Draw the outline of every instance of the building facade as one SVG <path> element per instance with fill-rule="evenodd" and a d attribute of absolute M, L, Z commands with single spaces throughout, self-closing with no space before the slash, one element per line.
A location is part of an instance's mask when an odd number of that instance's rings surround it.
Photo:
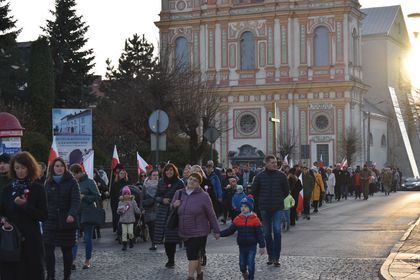
<path fill-rule="evenodd" d="M 208 78 L 217 80 L 218 91 L 228 110 L 218 118 L 228 128 L 216 144 L 221 162 L 225 165 L 235 162 L 258 160 L 266 154 L 277 153 L 284 147 L 295 146 L 289 158 L 311 162 L 323 158 L 324 163 L 331 164 L 342 161 L 345 156 L 345 144 L 349 128 L 355 129 L 360 138 L 363 133 L 363 101 L 368 87 L 363 82 L 361 47 L 361 28 L 364 15 L 360 10 L 359 2 L 355 0 L 324 1 L 302 0 L 163 0 L 160 21 L 156 23 L 160 30 L 160 41 L 162 47 L 170 50 L 171 61 L 184 63 L 195 69 L 200 69 Z M 364 153 L 360 150 L 354 163 L 360 164 L 365 161 Z"/>

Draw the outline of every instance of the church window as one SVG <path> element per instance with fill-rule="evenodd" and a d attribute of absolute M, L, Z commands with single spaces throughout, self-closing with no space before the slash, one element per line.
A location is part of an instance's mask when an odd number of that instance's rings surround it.
<path fill-rule="evenodd" d="M 247 135 L 254 133 L 254 132 L 257 127 L 257 121 L 255 117 L 251 114 L 242 114 L 244 115 L 240 116 L 239 125 L 240 132 Z"/>
<path fill-rule="evenodd" d="M 327 116 L 323 115 L 318 115 L 315 119 L 315 125 L 318 130 L 324 130 L 328 128 L 329 126 L 329 120 Z"/>
<path fill-rule="evenodd" d="M 329 58 L 330 51 L 329 42 L 329 33 L 327 28 L 323 26 L 322 26 L 315 28 L 314 35 L 314 65 L 317 66 L 326 66 L 330 65 Z"/>
<path fill-rule="evenodd" d="M 253 35 L 251 32 L 247 31 L 242 34 L 242 35 L 240 39 L 240 54 L 241 70 L 254 70 L 255 68 L 255 45 Z"/>
<path fill-rule="evenodd" d="M 180 68 L 188 67 L 190 63 L 189 59 L 188 42 L 186 38 L 184 37 L 180 37 L 176 39 L 176 62 L 177 66 L 182 67 Z"/>
<path fill-rule="evenodd" d="M 385 147 L 387 145 L 386 142 L 386 136 L 384 135 L 382 135 L 381 142 L 381 146 Z"/>

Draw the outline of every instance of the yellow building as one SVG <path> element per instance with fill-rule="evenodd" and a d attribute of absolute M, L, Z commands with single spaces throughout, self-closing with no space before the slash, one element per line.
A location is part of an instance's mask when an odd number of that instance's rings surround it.
<path fill-rule="evenodd" d="M 325 164 L 340 163 L 344 156 L 343 150 L 346 134 L 352 126 L 361 136 L 363 119 L 362 104 L 368 88 L 363 82 L 361 63 L 361 24 L 363 17 L 358 0 L 295 0 L 163 0 L 160 21 L 156 23 L 160 30 L 160 42 L 163 47 L 169 47 L 173 58 L 199 69 L 210 78 L 215 77 L 221 95 L 229 110 L 219 118 L 229 128 L 215 144 L 220 154 L 220 161 L 227 166 L 230 162 L 259 161 L 265 154 L 278 153 L 280 146 L 289 143 L 296 145 L 292 157 L 295 161 L 302 159 L 311 162 L 319 160 L 321 153 Z M 361 150 L 357 156 L 356 164 L 366 161 Z M 270 121 L 273 116 L 279 123 Z"/>

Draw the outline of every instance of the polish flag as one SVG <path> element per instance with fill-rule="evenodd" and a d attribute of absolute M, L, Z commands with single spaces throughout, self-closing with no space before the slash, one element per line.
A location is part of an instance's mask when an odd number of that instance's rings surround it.
<path fill-rule="evenodd" d="M 299 192 L 298 197 L 298 201 L 296 209 L 296 211 L 299 215 L 302 211 L 303 212 L 304 207 L 303 204 L 304 193 L 303 192 L 303 173 L 301 173 L 298 179 L 301 182 L 302 186 L 302 190 Z"/>
<path fill-rule="evenodd" d="M 83 167 L 84 171 L 90 179 L 93 179 L 94 175 L 94 171 L 93 173 L 94 167 L 94 152 L 92 149 L 89 153 L 83 156 L 82 165 L 82 169 Z"/>
<path fill-rule="evenodd" d="M 138 152 L 136 153 L 137 157 L 137 171 L 139 176 L 142 173 L 140 172 L 145 172 L 146 174 L 146 170 L 149 165 L 139 154 Z"/>
<path fill-rule="evenodd" d="M 346 158 L 344 158 L 341 164 L 341 169 L 345 168 L 343 167 L 348 167 L 348 163 Z"/>
<path fill-rule="evenodd" d="M 319 167 L 322 168 L 324 167 L 324 163 L 323 160 L 322 155 L 321 153 L 319 163 Z"/>
<path fill-rule="evenodd" d="M 289 165 L 289 163 L 288 159 L 289 155 L 287 154 L 284 158 L 284 164 Z"/>
<path fill-rule="evenodd" d="M 120 162 L 116 146 L 115 144 L 114 147 L 112 161 L 111 166 L 111 170 L 114 170 L 117 165 L 117 164 L 121 163 Z"/>
<path fill-rule="evenodd" d="M 48 160 L 48 165 L 50 165 L 54 160 L 55 159 L 58 157 L 58 150 L 57 145 L 55 140 L 55 136 L 53 136 L 53 140 L 50 150 Z"/>

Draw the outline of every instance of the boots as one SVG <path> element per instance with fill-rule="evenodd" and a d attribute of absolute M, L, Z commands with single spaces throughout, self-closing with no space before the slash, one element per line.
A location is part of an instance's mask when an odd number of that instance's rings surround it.
<path fill-rule="evenodd" d="M 100 227 L 97 227 L 96 230 L 96 235 L 98 239 L 102 237 L 101 236 Z"/>
<path fill-rule="evenodd" d="M 125 241 L 121 243 L 123 243 L 123 245 L 122 250 L 125 251 L 127 250 L 127 242 Z"/>
<path fill-rule="evenodd" d="M 129 239 L 129 248 L 133 248 L 134 244 L 133 239 Z"/>
<path fill-rule="evenodd" d="M 196 280 L 203 280 L 203 272 L 202 272 L 198 274 L 197 273 L 197 277 Z"/>

